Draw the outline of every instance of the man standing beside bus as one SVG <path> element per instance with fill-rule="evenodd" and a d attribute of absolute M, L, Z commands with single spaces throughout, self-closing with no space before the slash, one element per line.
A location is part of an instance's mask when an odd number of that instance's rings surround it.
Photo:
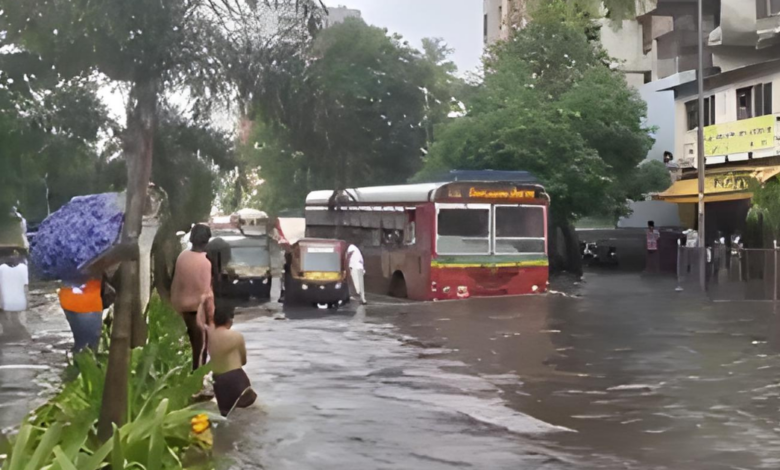
<path fill-rule="evenodd" d="M 351 244 L 347 250 L 347 258 L 353 287 L 357 296 L 359 296 L 362 306 L 367 304 L 365 293 L 364 276 L 365 273 L 364 262 L 362 254 L 356 245 Z"/>

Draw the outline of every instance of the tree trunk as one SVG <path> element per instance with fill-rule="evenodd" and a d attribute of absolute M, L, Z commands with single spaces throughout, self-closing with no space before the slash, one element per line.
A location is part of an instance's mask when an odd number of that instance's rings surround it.
<path fill-rule="evenodd" d="M 139 261 L 137 255 L 134 260 L 124 261 L 120 268 L 121 287 L 115 307 L 108 363 L 98 431 L 101 440 L 107 441 L 113 435 L 113 425 L 122 426 L 126 418 L 131 343 L 138 345 L 146 342 L 146 325 L 140 307 Z M 121 242 L 132 246 L 138 255 L 138 240 L 141 232 L 147 192 L 151 175 L 153 141 L 158 98 L 156 82 L 135 82 L 131 93 L 132 109 L 128 110 L 126 134 L 124 138 L 124 152 L 127 165 L 128 185 L 125 218 Z"/>
<path fill-rule="evenodd" d="M 162 227 L 156 238 L 152 251 L 153 266 L 154 288 L 165 303 L 170 303 L 170 293 L 171 289 L 173 268 L 175 264 L 176 258 L 180 251 L 176 249 L 176 244 L 180 242 L 175 234 L 171 233 L 169 227 Z"/>
<path fill-rule="evenodd" d="M 582 255 L 580 251 L 579 240 L 578 236 L 572 223 L 568 221 L 561 225 L 561 228 L 565 244 L 565 270 L 570 273 L 578 276 L 582 276 L 583 270 Z"/>
<path fill-rule="evenodd" d="M 579 239 L 572 223 L 564 220 L 551 219 L 548 227 L 550 267 L 552 273 L 567 272 L 580 276 L 583 274 L 582 256 L 579 244 Z M 558 231 L 559 229 L 563 239 L 563 246 L 559 248 Z"/>

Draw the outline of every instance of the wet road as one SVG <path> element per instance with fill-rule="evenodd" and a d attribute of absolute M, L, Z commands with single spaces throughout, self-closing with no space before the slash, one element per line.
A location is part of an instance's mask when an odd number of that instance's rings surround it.
<path fill-rule="evenodd" d="M 60 311 L 51 284 L 32 285 L 30 293 L 30 309 L 25 312 L 0 312 L 0 439 L 18 425 L 26 414 L 45 401 L 45 398 L 56 391 L 60 381 L 59 374 L 66 363 L 66 352 L 72 345 L 72 340 L 64 314 Z"/>
<path fill-rule="evenodd" d="M 615 468 L 660 469 L 744 469 L 777 468 L 780 463 L 780 382 L 779 377 L 780 325 L 770 303 L 707 303 L 692 296 L 675 294 L 671 280 L 641 278 L 635 275 L 590 274 L 579 288 L 580 297 L 553 295 L 521 298 L 475 299 L 455 303 L 415 304 L 374 303 L 364 310 L 287 312 L 288 321 L 272 320 L 268 314 L 246 315 L 237 326 L 247 337 L 250 358 L 247 369 L 261 398 L 260 407 L 240 413 L 218 432 L 218 443 L 236 468 L 294 469 Z"/>

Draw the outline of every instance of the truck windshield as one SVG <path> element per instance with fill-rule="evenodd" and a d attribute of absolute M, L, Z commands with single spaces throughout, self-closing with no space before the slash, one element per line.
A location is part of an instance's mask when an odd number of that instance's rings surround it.
<path fill-rule="evenodd" d="M 342 267 L 341 264 L 341 255 L 335 247 L 329 246 L 305 246 L 301 248 L 301 267 L 303 272 L 340 272 Z"/>
<path fill-rule="evenodd" d="M 438 226 L 437 251 L 441 254 L 488 254 L 490 250 L 490 208 L 440 208 L 438 214 Z"/>

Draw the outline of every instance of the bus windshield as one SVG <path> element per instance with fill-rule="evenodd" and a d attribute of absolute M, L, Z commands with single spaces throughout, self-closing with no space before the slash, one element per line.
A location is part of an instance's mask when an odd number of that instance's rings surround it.
<path fill-rule="evenodd" d="M 544 209 L 540 206 L 495 206 L 495 254 L 540 253 L 545 253 L 545 232 Z"/>
<path fill-rule="evenodd" d="M 442 254 L 490 254 L 490 210 L 488 206 L 484 208 L 440 208 L 438 212 L 438 228 L 437 251 Z"/>

